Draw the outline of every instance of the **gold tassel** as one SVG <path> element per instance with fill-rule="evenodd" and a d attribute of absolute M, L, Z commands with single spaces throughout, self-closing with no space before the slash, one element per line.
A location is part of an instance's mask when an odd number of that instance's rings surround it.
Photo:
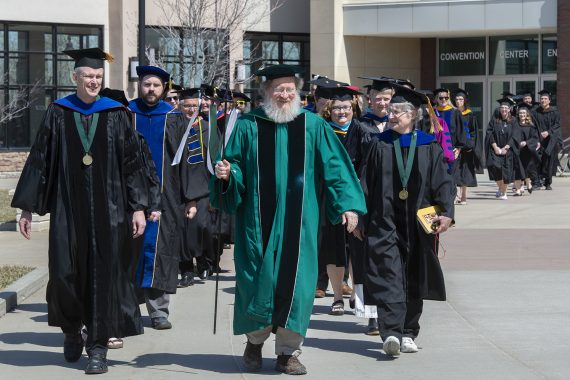
<path fill-rule="evenodd" d="M 105 56 L 104 58 L 109 62 L 113 62 L 114 61 L 114 57 L 109 53 L 108 52 L 104 52 Z"/>
<path fill-rule="evenodd" d="M 171 78 L 169 78 L 168 87 L 168 91 L 171 91 L 172 89 L 172 87 L 173 83 Z"/>
<path fill-rule="evenodd" d="M 443 129 L 438 120 L 430 100 L 428 98 L 427 101 L 428 109 L 428 113 L 430 116 L 430 125 L 431 125 L 429 133 L 432 134 L 437 130 L 439 132 L 443 131 Z"/>

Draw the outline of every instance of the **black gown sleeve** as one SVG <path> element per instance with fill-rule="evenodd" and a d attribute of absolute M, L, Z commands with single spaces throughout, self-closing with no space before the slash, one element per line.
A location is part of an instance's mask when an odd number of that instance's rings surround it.
<path fill-rule="evenodd" d="M 359 224 L 358 228 L 365 234 L 369 227 L 369 225 L 378 207 L 378 201 L 382 201 L 382 196 L 378 196 L 379 183 L 378 183 L 381 163 L 381 153 L 379 147 L 379 142 L 374 141 L 370 144 L 367 155 L 361 163 L 360 168 L 360 182 L 364 195 L 366 204 L 367 214 L 363 215 L 359 218 Z"/>
<path fill-rule="evenodd" d="M 125 181 L 128 205 L 128 212 L 146 210 L 149 205 L 149 195 L 142 156 L 140 152 L 140 148 L 139 141 L 131 124 L 130 118 L 126 110 L 118 112 L 115 128 L 117 129 L 121 128 L 124 130 L 123 151 L 123 177 Z"/>
<path fill-rule="evenodd" d="M 51 104 L 48 108 L 42 121 L 17 185 L 11 204 L 12 207 L 36 213 L 40 215 L 44 215 L 50 211 L 50 201 L 55 179 L 57 177 L 58 143 L 61 143 L 62 137 L 57 135 L 63 130 L 63 110 L 55 105 Z"/>
<path fill-rule="evenodd" d="M 157 174 L 156 166 L 151 154 L 150 149 L 143 135 L 137 132 L 137 135 L 141 157 L 143 164 L 146 181 L 148 188 L 148 212 L 157 211 L 162 211 L 161 196 L 160 181 Z"/>
<path fill-rule="evenodd" d="M 443 158 L 443 150 L 435 143 L 430 145 L 430 154 L 431 158 L 430 167 L 430 176 L 431 180 L 430 184 L 430 195 L 433 205 L 439 205 L 444 210 L 441 214 L 454 220 L 454 202 L 456 195 L 457 188 L 454 184 L 453 177 L 447 173 L 447 166 Z"/>
<path fill-rule="evenodd" d="M 467 145 L 466 137 L 466 133 L 463 124 L 461 112 L 454 108 L 453 112 L 452 119 L 455 124 L 455 134 L 453 144 L 455 148 L 459 148 L 461 149 Z"/>

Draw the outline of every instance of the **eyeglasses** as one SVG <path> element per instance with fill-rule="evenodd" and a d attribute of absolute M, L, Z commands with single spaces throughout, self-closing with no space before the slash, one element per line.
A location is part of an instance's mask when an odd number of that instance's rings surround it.
<path fill-rule="evenodd" d="M 402 111 L 395 109 L 390 108 L 386 111 L 388 111 L 388 113 L 393 115 L 397 118 L 398 118 L 402 115 L 410 111 Z"/>
<path fill-rule="evenodd" d="M 439 100 L 449 100 L 449 97 L 438 97 Z"/>
<path fill-rule="evenodd" d="M 246 101 L 240 100 L 236 101 L 233 103 L 238 106 L 244 106 L 246 105 Z"/>
<path fill-rule="evenodd" d="M 334 106 L 330 108 L 332 109 L 331 110 L 335 112 L 347 112 L 352 111 L 352 106 Z"/>
<path fill-rule="evenodd" d="M 168 101 L 177 101 L 179 99 L 178 96 L 173 96 L 171 97 L 165 97 L 165 100 Z"/>
<path fill-rule="evenodd" d="M 290 95 L 296 92 L 298 90 L 295 88 L 289 88 L 291 87 L 286 88 L 282 87 L 277 87 L 279 88 L 274 88 L 273 91 L 274 94 L 281 94 L 286 93 L 284 94 Z"/>
<path fill-rule="evenodd" d="M 199 108 L 199 106 L 195 104 L 183 104 L 182 107 L 185 108 L 195 109 Z"/>

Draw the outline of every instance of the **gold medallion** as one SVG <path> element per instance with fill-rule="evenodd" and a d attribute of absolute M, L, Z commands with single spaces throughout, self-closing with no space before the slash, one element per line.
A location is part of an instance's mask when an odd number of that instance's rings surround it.
<path fill-rule="evenodd" d="M 82 159 L 83 164 L 86 166 L 90 166 L 93 162 L 93 158 L 89 153 L 85 153 L 85 154 Z"/>
<path fill-rule="evenodd" d="M 406 200 L 408 197 L 408 192 L 405 188 L 403 189 L 399 192 L 399 198 L 402 200 Z"/>

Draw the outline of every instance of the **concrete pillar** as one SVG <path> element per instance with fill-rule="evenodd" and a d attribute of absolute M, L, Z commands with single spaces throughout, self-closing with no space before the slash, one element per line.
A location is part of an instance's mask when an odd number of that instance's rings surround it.
<path fill-rule="evenodd" d="M 570 136 L 570 108 L 566 106 L 566 102 L 570 99 L 570 1 L 557 0 L 557 26 L 558 30 L 557 43 L 558 58 L 557 59 L 557 92 L 558 108 L 560 112 L 560 119 L 562 130 L 562 134 L 563 138 Z"/>

